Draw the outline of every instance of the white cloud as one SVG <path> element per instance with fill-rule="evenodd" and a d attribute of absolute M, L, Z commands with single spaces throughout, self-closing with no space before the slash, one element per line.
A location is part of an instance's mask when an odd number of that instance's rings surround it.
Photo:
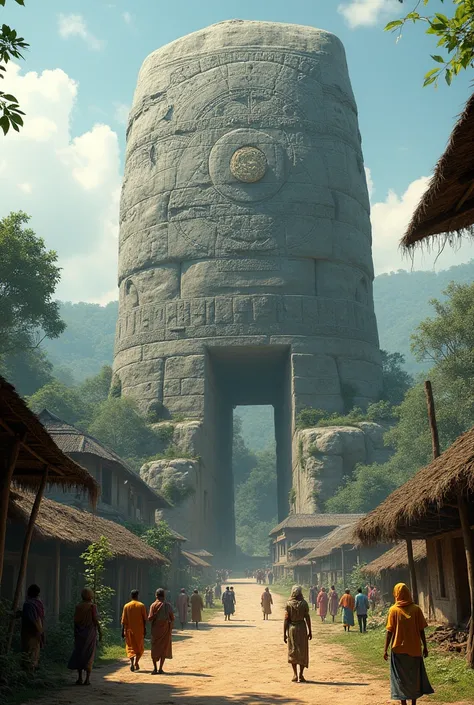
<path fill-rule="evenodd" d="M 118 217 L 118 201 L 121 180 L 118 137 L 107 124 L 94 124 L 84 133 L 73 137 L 70 132 L 70 122 L 78 91 L 78 84 L 60 69 L 22 75 L 18 66 L 10 63 L 4 89 L 16 95 L 25 114 L 25 128 L 18 133 L 9 134 L 2 141 L 2 156 L 0 172 L 0 218 L 14 210 L 25 210 L 31 217 L 30 226 L 45 240 L 47 247 L 57 250 L 63 272 L 57 293 L 60 299 L 108 302 L 116 298 Z"/>
<path fill-rule="evenodd" d="M 90 49 L 97 51 L 103 48 L 104 44 L 104 41 L 99 39 L 88 30 L 87 25 L 82 15 L 72 14 L 66 14 L 61 13 L 58 17 L 58 28 L 59 34 L 63 39 L 67 39 L 71 37 L 79 37 L 85 42 Z"/>
<path fill-rule="evenodd" d="M 341 3 L 338 7 L 338 12 L 343 15 L 346 21 L 352 29 L 362 26 L 375 26 L 383 17 L 387 17 L 392 14 L 396 13 L 398 3 L 397 0 L 352 0 L 348 2 Z"/>
<path fill-rule="evenodd" d="M 114 114 L 115 120 L 121 124 L 126 125 L 128 122 L 128 118 L 130 110 L 130 105 L 122 103 L 115 103 L 115 112 Z"/>
<path fill-rule="evenodd" d="M 380 202 L 372 203 L 371 216 L 373 235 L 373 256 L 376 275 L 402 269 L 426 270 L 435 268 L 441 270 L 468 261 L 474 257 L 474 245 L 467 238 L 458 249 L 446 246 L 442 252 L 435 246 L 431 252 L 423 251 L 415 251 L 413 258 L 401 252 L 399 244 L 416 207 L 429 182 L 429 177 L 421 177 L 410 183 L 403 194 L 397 195 L 393 190 L 389 191 L 385 200 Z"/>
<path fill-rule="evenodd" d="M 122 16 L 123 19 L 126 24 L 131 24 L 133 20 L 133 16 L 127 11 L 123 13 Z"/>

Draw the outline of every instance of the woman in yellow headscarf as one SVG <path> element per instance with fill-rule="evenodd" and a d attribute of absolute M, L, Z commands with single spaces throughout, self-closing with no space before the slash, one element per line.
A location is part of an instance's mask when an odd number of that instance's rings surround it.
<path fill-rule="evenodd" d="M 391 694 L 392 700 L 400 700 L 403 705 L 407 705 L 407 700 L 411 700 L 412 705 L 422 696 L 434 693 L 427 675 L 423 660 L 428 654 L 425 631 L 427 623 L 422 611 L 418 605 L 414 604 L 410 591 L 404 583 L 400 583 L 395 586 L 393 591 L 395 604 L 391 607 L 388 615 L 384 659 L 388 661 L 388 650 L 391 646 L 390 668 Z"/>

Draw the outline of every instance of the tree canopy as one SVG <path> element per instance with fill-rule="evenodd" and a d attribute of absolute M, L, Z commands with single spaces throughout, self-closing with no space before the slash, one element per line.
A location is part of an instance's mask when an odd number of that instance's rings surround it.
<path fill-rule="evenodd" d="M 22 50 L 27 49 L 29 45 L 23 37 L 19 36 L 16 30 L 11 28 L 7 24 L 2 24 L 0 30 L 0 79 L 3 79 L 7 64 L 12 58 L 19 59 L 23 59 Z M 17 133 L 23 125 L 23 113 L 20 108 L 17 98 L 13 95 L 0 91 L 0 126 L 5 136 L 9 131 L 11 126 Z M 19 5 L 24 6 L 24 0 L 13 0 Z M 0 0 L 0 6 L 4 7 L 7 0 Z"/>

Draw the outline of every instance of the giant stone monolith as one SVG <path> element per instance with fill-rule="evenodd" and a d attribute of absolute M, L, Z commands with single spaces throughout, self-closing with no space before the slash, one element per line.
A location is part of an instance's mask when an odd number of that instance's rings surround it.
<path fill-rule="evenodd" d="M 149 55 L 141 68 L 127 130 L 127 149 L 120 215 L 120 309 L 113 371 L 125 395 L 136 398 L 142 410 L 159 410 L 164 418 L 176 415 L 202 420 L 204 454 L 196 502 L 196 527 L 208 526 L 202 540 L 223 520 L 232 521 L 232 482 L 230 464 L 233 405 L 255 403 L 274 404 L 278 459 L 280 517 L 288 512 L 288 491 L 291 486 L 291 438 L 298 410 L 307 406 L 340 412 L 348 402 L 363 406 L 377 398 L 381 387 L 381 368 L 372 294 L 373 271 L 368 197 L 355 102 L 341 42 L 331 33 L 305 26 L 249 21 L 226 21 L 183 37 Z M 233 543 L 229 533 L 223 544 Z"/>

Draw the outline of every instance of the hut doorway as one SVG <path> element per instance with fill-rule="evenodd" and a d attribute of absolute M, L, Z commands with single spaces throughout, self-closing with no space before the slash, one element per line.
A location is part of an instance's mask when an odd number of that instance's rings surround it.
<path fill-rule="evenodd" d="M 467 566 L 464 543 L 462 537 L 457 537 L 452 540 L 453 562 L 455 569 L 454 574 L 456 595 L 457 613 L 457 622 L 464 625 L 469 620 L 470 614 L 470 595 Z"/>

